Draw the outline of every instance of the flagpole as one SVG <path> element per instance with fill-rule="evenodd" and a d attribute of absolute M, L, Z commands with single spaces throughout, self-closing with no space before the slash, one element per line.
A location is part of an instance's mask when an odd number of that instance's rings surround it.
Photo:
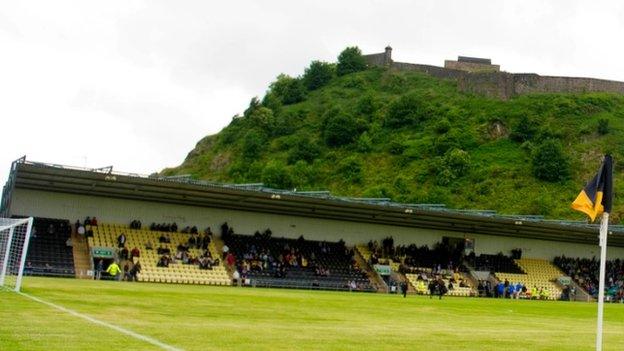
<path fill-rule="evenodd" d="M 600 263 L 599 282 L 597 328 L 596 341 L 596 351 L 602 351 L 603 322 L 604 296 L 605 285 L 607 242 L 607 240 L 609 214 L 608 212 L 604 212 L 601 219 L 599 243 L 601 250 Z"/>

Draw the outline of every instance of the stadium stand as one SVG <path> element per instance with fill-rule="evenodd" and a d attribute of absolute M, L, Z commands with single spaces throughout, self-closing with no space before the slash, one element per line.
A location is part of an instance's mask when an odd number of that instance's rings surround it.
<path fill-rule="evenodd" d="M 476 293 L 474 289 L 468 285 L 468 281 L 464 279 L 462 275 L 458 272 L 448 272 L 446 271 L 434 274 L 431 269 L 422 269 L 420 273 L 406 273 L 405 276 L 410 284 L 413 286 L 416 293 L 426 295 L 430 293 L 427 287 L 429 283 L 432 279 L 437 279 L 436 276 L 441 278 L 447 288 L 448 287 L 447 295 L 452 296 L 476 296 Z"/>
<path fill-rule="evenodd" d="M 88 227 L 93 231 L 93 237 L 88 237 L 89 247 L 104 247 L 118 249 L 117 239 L 123 233 L 126 237 L 126 247 L 130 250 L 136 247 L 140 249 L 140 257 L 132 259 L 135 262 L 139 261 L 141 265 L 141 272 L 137 277 L 139 281 L 192 284 L 231 285 L 231 280 L 220 260 L 208 269 L 200 269 L 199 265 L 193 262 L 205 254 L 203 249 L 195 247 L 189 247 L 187 257 L 184 259 L 190 262 L 186 264 L 175 257 L 180 245 L 186 246 L 191 236 L 189 233 L 155 231 L 144 229 L 131 228 L 127 225 L 113 224 L 106 224 Z M 171 257 L 167 267 L 158 267 L 158 261 L 165 255 L 157 253 L 159 248 L 168 249 Z M 210 257 L 217 258 L 219 257 L 212 242 L 207 247 Z M 159 243 L 161 235 L 169 238 L 169 243 Z M 152 246 L 154 249 L 146 249 L 147 245 Z M 124 266 L 123 259 L 120 265 Z"/>
<path fill-rule="evenodd" d="M 245 285 L 287 288 L 297 288 L 341 290 L 376 291 L 367 276 L 357 265 L 353 257 L 353 251 L 348 249 L 343 242 L 308 241 L 302 238 L 297 239 L 275 238 L 266 233 L 262 234 L 257 232 L 253 235 L 230 234 L 222 237 L 230 252 L 236 259 L 236 269 Z"/>
<path fill-rule="evenodd" d="M 512 284 L 520 283 L 526 287 L 530 291 L 534 289 L 541 290 L 545 291 L 541 298 L 555 300 L 560 299 L 562 292 L 561 288 L 556 283 L 556 279 L 564 275 L 560 270 L 548 261 L 540 259 L 523 258 L 514 260 L 517 265 L 524 273 L 514 273 L 496 272 L 495 275 L 500 282 L 506 281 Z"/>
<path fill-rule="evenodd" d="M 500 253 L 495 255 L 487 254 L 482 254 L 476 257 L 476 261 L 474 265 L 476 270 L 481 271 L 499 272 L 504 273 L 522 274 L 526 273 L 517 265 L 517 263 L 511 258 Z"/>
<path fill-rule="evenodd" d="M 594 298 L 597 298 L 599 282 L 599 261 L 594 258 L 590 259 L 584 258 L 571 258 L 563 256 L 554 258 L 554 264 L 558 267 L 570 277 L 583 289 Z M 606 262 L 605 287 L 605 298 L 607 301 L 620 302 L 624 302 L 624 261 L 617 259 L 615 260 L 609 260 Z"/>
<path fill-rule="evenodd" d="M 71 226 L 68 220 L 63 219 L 43 218 L 35 218 L 33 224 L 27 257 L 27 261 L 24 274 L 31 275 L 45 275 L 71 277 L 75 276 L 74 269 L 74 263 L 70 237 L 71 235 Z"/>
<path fill-rule="evenodd" d="M 429 294 L 427 286 L 431 280 L 441 279 L 446 287 L 453 287 L 446 293 L 451 296 L 475 296 L 476 292 L 471 283 L 464 275 L 466 269 L 462 264 L 462 249 L 443 242 L 435 243 L 433 250 L 426 246 L 418 246 L 414 244 L 394 246 L 393 237 L 386 237 L 380 244 L 375 241 L 370 241 L 365 245 L 357 245 L 356 248 L 370 265 L 380 264 L 389 265 L 394 272 L 403 274 L 415 292 L 421 294 Z"/>

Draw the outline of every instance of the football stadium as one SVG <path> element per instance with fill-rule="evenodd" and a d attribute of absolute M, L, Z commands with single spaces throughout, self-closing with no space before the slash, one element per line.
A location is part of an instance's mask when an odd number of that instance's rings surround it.
<path fill-rule="evenodd" d="M 507 345 L 530 350 L 568 350 L 591 349 L 594 342 L 595 310 L 596 284 L 597 225 L 545 220 L 536 216 L 502 216 L 490 212 L 459 211 L 432 204 L 398 204 L 385 199 L 335 197 L 326 192 L 299 192 L 267 188 L 259 184 L 219 184 L 179 177 L 145 176 L 116 172 L 111 168 L 90 169 L 35 162 L 22 158 L 14 162 L 3 194 L 2 218 L 33 218 L 27 250 L 16 244 L 30 221 L 15 226 L 13 245 L 3 239 L 5 287 L 14 288 L 22 252 L 25 262 L 19 294 L 3 289 L 1 348 L 15 350 L 154 349 L 185 350 L 216 349 L 421 349 L 434 345 L 441 348 L 498 350 Z M 605 316 L 604 349 L 617 350 L 624 341 L 624 310 L 620 304 L 607 303 Z M 610 227 L 608 275 L 622 274 L 615 257 L 621 257 L 624 242 L 620 226 Z M 619 289 L 607 291 L 607 301 L 620 302 Z"/>

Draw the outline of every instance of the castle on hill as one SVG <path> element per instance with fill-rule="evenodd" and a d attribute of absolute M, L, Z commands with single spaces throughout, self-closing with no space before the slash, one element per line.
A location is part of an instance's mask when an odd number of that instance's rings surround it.
<path fill-rule="evenodd" d="M 491 59 L 459 56 L 457 60 L 445 60 L 444 67 L 420 64 L 397 62 L 392 59 L 392 49 L 389 45 L 382 53 L 363 55 L 369 66 L 388 67 L 392 69 L 423 72 L 432 76 L 444 79 L 453 79 L 457 81 L 458 87 L 461 91 L 503 99 L 507 99 L 520 95 L 534 93 L 565 93 L 604 92 L 624 94 L 624 82 L 592 78 L 549 76 L 543 76 L 533 73 L 512 73 L 501 71 L 499 65 L 492 64 Z"/>

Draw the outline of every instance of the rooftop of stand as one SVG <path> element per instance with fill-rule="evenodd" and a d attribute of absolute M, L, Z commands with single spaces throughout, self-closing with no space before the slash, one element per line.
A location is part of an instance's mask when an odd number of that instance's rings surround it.
<path fill-rule="evenodd" d="M 390 198 L 363 198 L 336 196 L 325 190 L 315 191 L 304 191 L 276 189 L 269 188 L 260 183 L 232 184 L 193 179 L 190 175 L 166 176 L 118 172 L 109 167 L 92 169 L 47 163 L 27 161 L 24 157 L 14 162 L 5 191 L 15 188 L 49 191 L 127 199 L 141 200 L 277 214 L 391 225 L 458 232 L 539 239 L 590 244 L 597 244 L 598 225 L 580 221 L 554 220 L 537 215 L 514 215 L 500 214 L 492 210 L 472 210 L 447 208 L 444 204 L 410 204 L 393 202 Z M 624 225 L 611 225 L 609 244 L 624 247 Z"/>

